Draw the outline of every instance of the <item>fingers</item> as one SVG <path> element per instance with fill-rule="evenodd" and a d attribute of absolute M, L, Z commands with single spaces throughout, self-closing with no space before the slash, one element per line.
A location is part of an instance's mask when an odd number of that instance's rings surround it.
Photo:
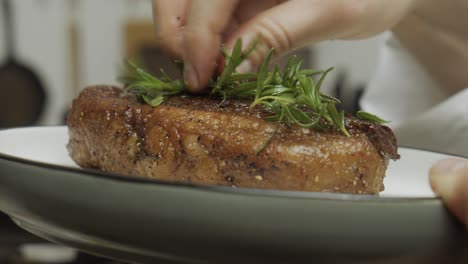
<path fill-rule="evenodd" d="M 243 16 L 238 15 L 235 20 L 249 19 L 245 24 L 232 23 L 233 14 L 240 0 L 227 0 L 223 1 L 209 0 L 192 0 L 190 6 L 184 31 L 183 44 L 183 56 L 185 64 L 184 79 L 190 91 L 198 91 L 205 88 L 216 67 L 216 62 L 219 55 L 218 50 L 223 36 L 229 31 L 234 31 L 227 39 L 228 46 L 232 46 L 238 38 L 242 38 L 245 46 L 257 37 L 261 38 L 261 44 L 243 65 L 240 69 L 245 71 L 249 68 L 260 64 L 270 48 L 274 48 L 276 56 L 321 40 L 364 38 L 388 29 L 395 25 L 410 12 L 419 0 L 396 0 L 392 1 L 382 0 L 301 0 L 281 1 L 265 0 L 263 4 L 257 6 L 274 6 L 263 11 L 253 12 Z M 246 0 L 239 3 L 245 5 Z"/>
<path fill-rule="evenodd" d="M 449 209 L 468 227 L 468 159 L 454 158 L 451 159 L 446 159 L 439 162 L 431 168 L 429 175 L 431 185 L 435 193 L 441 196 Z"/>
<path fill-rule="evenodd" d="M 182 58 L 183 51 L 182 47 L 183 33 L 183 28 L 185 24 L 188 4 L 188 0 L 173 0 L 169 1 L 165 0 L 153 0 L 153 16 L 157 41 L 160 46 L 172 56 L 178 59 Z"/>
<path fill-rule="evenodd" d="M 284 2 L 253 17 L 230 36 L 228 42 L 231 46 L 240 36 L 246 45 L 258 35 L 261 39 L 261 43 L 266 46 L 257 50 L 250 58 L 251 65 L 259 65 L 270 48 L 274 48 L 277 56 L 312 43 L 324 40 L 364 38 L 380 32 L 390 28 L 400 21 L 412 8 L 416 1 L 410 0 L 398 0 L 394 1 L 378 0 L 295 0 Z"/>
<path fill-rule="evenodd" d="M 190 9 L 184 34 L 183 46 L 184 54 L 184 77 L 186 85 L 190 91 L 195 92 L 201 91 L 207 84 L 216 67 L 216 62 L 219 55 L 219 49 L 224 31 L 227 27 L 237 4 L 237 0 L 225 0 L 221 1 L 215 0 L 193 0 L 190 5 Z"/>

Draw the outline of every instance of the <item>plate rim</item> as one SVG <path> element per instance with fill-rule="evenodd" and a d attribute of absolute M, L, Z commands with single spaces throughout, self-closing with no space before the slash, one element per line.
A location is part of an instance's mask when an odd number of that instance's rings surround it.
<path fill-rule="evenodd" d="M 180 188 L 180 187 L 205 191 L 225 193 L 241 195 L 280 197 L 285 198 L 297 198 L 317 200 L 333 200 L 337 201 L 362 202 L 420 202 L 441 201 L 441 197 L 393 197 L 387 196 L 383 197 L 376 195 L 336 193 L 328 192 L 312 192 L 288 190 L 280 190 L 252 188 L 221 186 L 203 184 L 187 183 L 145 178 L 112 172 L 108 172 L 95 169 L 66 166 L 23 158 L 0 152 L 0 160 L 11 162 L 22 165 L 33 166 L 56 171 L 62 171 L 70 173 L 81 174 L 87 177 L 90 177 L 129 183 L 147 185 L 160 185 Z M 4 129 L 0 129 L 0 135 L 6 131 L 34 129 L 64 129 L 68 126 L 30 126 L 28 127 L 19 127 Z M 402 146 L 397 146 L 400 148 L 422 151 L 438 154 L 449 155 L 454 157 L 467 158 L 461 155 L 457 155 L 418 148 Z"/>

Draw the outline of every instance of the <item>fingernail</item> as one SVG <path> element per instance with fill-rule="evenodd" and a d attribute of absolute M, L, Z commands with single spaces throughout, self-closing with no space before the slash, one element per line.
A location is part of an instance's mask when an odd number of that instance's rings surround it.
<path fill-rule="evenodd" d="M 195 88 L 198 87 L 199 82 L 198 77 L 198 75 L 195 69 L 191 63 L 189 62 L 185 62 L 184 67 L 184 79 L 185 85 L 191 88 Z"/>
<path fill-rule="evenodd" d="M 237 72 L 241 73 L 245 73 L 252 72 L 253 70 L 253 66 L 250 60 L 244 60 L 236 69 Z"/>
<path fill-rule="evenodd" d="M 464 176 L 462 171 L 464 168 L 468 168 L 468 162 L 466 159 L 456 158 L 451 158 L 440 161 L 432 167 L 430 173 L 430 177 L 431 185 L 435 193 L 445 196 L 453 192 L 456 186 L 459 181 L 459 177 Z"/>

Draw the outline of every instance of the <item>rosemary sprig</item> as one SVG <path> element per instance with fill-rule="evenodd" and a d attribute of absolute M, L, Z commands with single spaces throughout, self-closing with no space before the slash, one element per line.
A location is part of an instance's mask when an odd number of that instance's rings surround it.
<path fill-rule="evenodd" d="M 221 48 L 221 52 L 225 59 L 226 64 L 224 69 L 213 85 L 212 84 L 213 88 L 210 94 L 220 94 L 224 97 L 226 94 L 226 87 L 234 81 L 241 81 L 247 78 L 252 76 L 248 75 L 237 74 L 233 75 L 235 73 L 235 69 L 253 52 L 258 43 L 258 39 L 254 40 L 247 49 L 246 51 L 242 51 L 242 41 L 240 38 L 234 45 L 231 55 L 223 45 Z"/>
<path fill-rule="evenodd" d="M 320 89 L 327 75 L 333 68 L 325 70 L 300 69 L 303 61 L 293 55 L 282 70 L 277 64 L 270 71 L 270 64 L 273 54 L 273 49 L 268 53 L 257 73 L 239 73 L 235 70 L 254 50 L 258 42 L 256 41 L 243 52 L 240 38 L 235 44 L 231 54 L 223 46 L 221 52 L 225 59 L 226 64 L 223 71 L 216 80 L 210 82 L 211 96 L 220 97 L 222 103 L 227 99 L 252 99 L 251 108 L 260 106 L 271 114 L 265 117 L 266 121 L 286 124 L 286 126 L 297 125 L 304 128 L 322 129 L 326 127 L 334 127 L 339 130 L 345 135 L 349 136 L 345 123 L 344 111 L 337 111 L 336 104 L 341 103 L 338 99 L 322 93 Z M 129 76 L 126 80 L 128 90 L 136 94 L 151 106 L 158 106 L 170 96 L 182 94 L 186 92 L 183 81 L 171 79 L 162 69 L 160 78 L 158 78 L 148 73 L 134 64 L 129 63 Z M 361 111 L 357 113 L 358 118 L 364 119 L 377 123 L 385 123 L 386 121 L 374 115 Z M 316 75 L 320 76 L 318 80 L 314 79 Z M 264 146 L 258 151 L 263 150 Z"/>
<path fill-rule="evenodd" d="M 169 96 L 181 94 L 185 91 L 183 80 L 174 80 L 165 73 L 163 69 L 159 69 L 162 75 L 158 78 L 145 71 L 131 62 L 127 62 L 128 69 L 127 76 L 123 78 L 127 85 L 127 90 L 136 94 L 144 100 L 149 105 L 154 107 L 158 106 L 166 100 Z"/>

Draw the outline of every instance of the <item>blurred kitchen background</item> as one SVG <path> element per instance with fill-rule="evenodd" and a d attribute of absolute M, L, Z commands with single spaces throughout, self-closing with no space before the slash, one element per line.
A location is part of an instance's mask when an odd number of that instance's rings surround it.
<path fill-rule="evenodd" d="M 84 86 L 95 84 L 117 84 L 124 59 L 139 57 L 146 66 L 153 69 L 167 66 L 169 61 L 154 42 L 150 0 L 0 0 L 1 4 L 0 37 L 0 128 L 34 125 L 57 125 L 64 124 L 65 116 L 72 100 Z M 325 91 L 342 99 L 344 108 L 349 111 L 355 111 L 358 107 L 357 101 L 374 70 L 380 43 L 383 39 L 379 36 L 368 40 L 351 42 L 333 41 L 320 44 L 295 52 L 306 59 L 305 66 L 317 68 L 327 68 L 334 65 L 335 69 L 325 83 Z M 56 248 L 18 229 L 4 216 L 0 216 L 0 263 L 111 263 L 107 261 L 82 254 L 77 256 L 76 252 L 61 248 Z"/>

